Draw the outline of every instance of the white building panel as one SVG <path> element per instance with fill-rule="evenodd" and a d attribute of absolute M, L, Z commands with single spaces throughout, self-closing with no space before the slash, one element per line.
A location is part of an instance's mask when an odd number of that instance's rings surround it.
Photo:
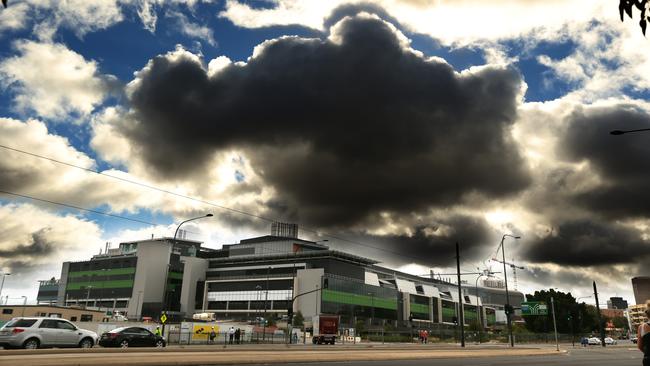
<path fill-rule="evenodd" d="M 426 296 L 431 297 L 435 297 L 440 298 L 439 291 L 436 287 L 427 285 L 422 285 L 423 291 Z"/>
<path fill-rule="evenodd" d="M 365 284 L 376 286 L 380 286 L 378 275 L 375 273 L 369 272 L 365 272 Z"/>
<path fill-rule="evenodd" d="M 417 289 L 416 291 L 415 283 L 405 280 L 400 279 L 396 279 L 396 284 L 399 291 L 412 294 L 417 294 Z"/>

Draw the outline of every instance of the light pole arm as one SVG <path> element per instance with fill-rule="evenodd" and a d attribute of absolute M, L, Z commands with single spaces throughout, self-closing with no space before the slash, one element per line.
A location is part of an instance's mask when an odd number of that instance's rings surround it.
<path fill-rule="evenodd" d="M 298 297 L 315 292 L 319 291 L 322 289 L 320 288 L 316 288 L 318 289 L 308 291 L 297 295 L 292 298 L 292 306 L 293 308 L 293 304 Z"/>
<path fill-rule="evenodd" d="M 182 225 L 190 221 L 196 220 L 208 217 L 212 217 L 214 215 L 210 214 L 208 214 L 206 215 L 189 219 L 186 220 L 181 222 L 177 227 L 175 231 L 174 238 L 173 237 L 175 243 L 176 239 L 179 230 Z"/>

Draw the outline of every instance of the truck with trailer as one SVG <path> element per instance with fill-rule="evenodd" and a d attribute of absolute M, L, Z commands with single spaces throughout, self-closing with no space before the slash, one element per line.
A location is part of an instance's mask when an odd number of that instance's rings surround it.
<path fill-rule="evenodd" d="M 337 315 L 317 315 L 312 318 L 313 326 L 313 336 L 312 340 L 313 344 L 335 344 L 338 332 L 340 321 L 340 317 Z"/>

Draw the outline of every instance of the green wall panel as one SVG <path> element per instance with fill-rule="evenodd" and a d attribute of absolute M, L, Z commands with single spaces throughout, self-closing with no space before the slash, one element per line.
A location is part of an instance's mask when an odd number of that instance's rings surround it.
<path fill-rule="evenodd" d="M 84 289 L 91 285 L 93 289 L 110 288 L 126 288 L 133 287 L 134 280 L 116 280 L 112 281 L 91 281 L 83 282 L 69 283 L 66 288 L 68 290 L 75 290 Z"/>
<path fill-rule="evenodd" d="M 126 268 L 120 268 L 101 270 L 69 272 L 67 277 L 74 278 L 86 276 L 94 276 L 92 275 L 101 276 L 117 275 L 128 274 L 134 274 L 137 268 L 134 267 L 130 267 Z"/>
<path fill-rule="evenodd" d="M 362 295 L 345 292 L 323 289 L 322 292 L 322 300 L 324 301 L 349 304 L 354 305 L 359 305 L 393 310 L 397 310 L 397 299 L 389 299 L 373 297 L 365 295 Z"/>
<path fill-rule="evenodd" d="M 413 313 L 429 314 L 429 306 L 421 304 L 411 303 L 410 304 L 410 308 Z"/>

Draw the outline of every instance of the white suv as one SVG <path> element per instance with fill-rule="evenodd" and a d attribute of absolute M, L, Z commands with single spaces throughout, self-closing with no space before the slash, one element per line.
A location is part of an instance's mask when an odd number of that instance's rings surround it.
<path fill-rule="evenodd" d="M 96 344 L 98 337 L 95 332 L 77 328 L 74 324 L 64 319 L 43 317 L 23 317 L 19 318 L 14 318 L 6 324 L 0 330 L 0 346 L 7 348 L 18 348 L 35 349 L 41 347 L 72 347 L 91 348 Z"/>

